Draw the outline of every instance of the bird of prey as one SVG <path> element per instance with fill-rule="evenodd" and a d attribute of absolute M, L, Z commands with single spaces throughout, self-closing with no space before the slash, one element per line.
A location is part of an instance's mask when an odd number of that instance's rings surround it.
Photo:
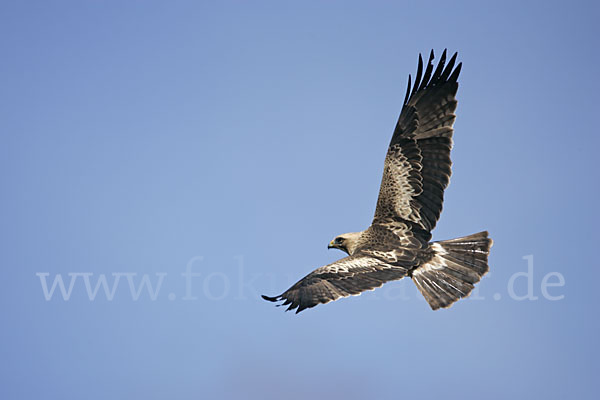
<path fill-rule="evenodd" d="M 441 214 L 444 192 L 451 174 L 451 161 L 450 156 L 457 101 L 458 77 L 463 63 L 456 64 L 457 52 L 447 62 L 445 49 L 434 71 L 434 54 L 432 50 L 425 69 L 420 54 L 414 86 L 410 74 L 405 99 L 386 155 L 382 180 L 373 221 L 370 227 L 364 231 L 339 235 L 330 242 L 328 248 L 338 248 L 349 255 L 329 265 L 316 269 L 279 296 L 261 296 L 266 300 L 274 302 L 283 301 L 282 305 L 298 312 L 311 307 L 377 288 L 389 281 L 410 277 L 433 310 L 448 307 L 461 298 L 468 296 L 476 284 L 489 269 L 487 259 L 492 242 L 486 231 L 455 239 L 430 243 L 431 234 Z"/>

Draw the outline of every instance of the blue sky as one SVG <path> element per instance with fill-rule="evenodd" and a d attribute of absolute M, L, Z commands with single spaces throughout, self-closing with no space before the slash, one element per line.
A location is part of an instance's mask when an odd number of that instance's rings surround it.
<path fill-rule="evenodd" d="M 599 367 L 597 293 L 598 156 L 598 8 L 593 2 L 431 2 L 133 1 L 129 2 L 9 1 L 0 3 L 0 127 L 0 261 L 3 286 L 0 292 L 0 397 L 8 399 L 49 398 L 182 399 L 369 398 L 595 398 L 595 381 Z M 418 54 L 447 48 L 462 60 L 453 160 L 453 175 L 434 240 L 450 239 L 488 229 L 495 242 L 490 259 L 491 272 L 483 279 L 475 296 L 447 310 L 432 312 L 408 279 L 391 283 L 378 290 L 292 315 L 261 300 L 259 294 L 277 295 L 309 271 L 343 256 L 325 247 L 336 234 L 367 228 L 372 218 L 386 150 L 403 98 L 408 73 L 415 73 Z M 114 292 L 107 295 L 101 285 L 92 301 L 84 283 L 93 289 L 103 275 Z M 58 275 L 71 290 L 64 299 L 59 286 L 47 293 Z M 152 290 L 139 289 L 145 276 Z"/>

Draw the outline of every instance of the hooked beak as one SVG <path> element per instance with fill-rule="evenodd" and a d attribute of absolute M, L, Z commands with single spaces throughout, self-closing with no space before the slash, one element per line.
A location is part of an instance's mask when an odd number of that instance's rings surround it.
<path fill-rule="evenodd" d="M 337 248 L 334 244 L 332 240 L 328 245 L 327 248 L 329 249 L 333 248 Z"/>

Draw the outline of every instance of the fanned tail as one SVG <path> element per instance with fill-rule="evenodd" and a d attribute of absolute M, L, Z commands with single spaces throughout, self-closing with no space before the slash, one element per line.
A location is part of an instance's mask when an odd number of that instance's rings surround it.
<path fill-rule="evenodd" d="M 449 307 L 458 300 L 469 295 L 477 282 L 489 271 L 488 260 L 489 251 L 493 243 L 492 239 L 488 238 L 488 231 L 478 233 L 455 239 L 430 243 L 430 247 L 434 252 L 433 258 L 413 271 L 412 278 L 415 283 L 433 310 Z"/>

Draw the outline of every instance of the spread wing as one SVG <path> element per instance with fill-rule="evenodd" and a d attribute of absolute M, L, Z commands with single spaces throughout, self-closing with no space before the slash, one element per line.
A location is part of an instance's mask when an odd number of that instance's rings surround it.
<path fill-rule="evenodd" d="M 425 71 L 423 71 L 423 61 L 420 55 L 416 78 L 412 89 L 410 75 L 405 100 L 385 160 L 383 177 L 373 223 L 392 227 L 399 222 L 408 222 L 426 243 L 431 237 L 430 232 L 435 226 L 441 213 L 444 191 L 448 184 L 451 173 L 451 164 L 450 153 L 452 146 L 453 125 L 457 103 L 455 96 L 458 88 L 458 78 L 462 64 L 455 65 L 457 55 L 456 52 L 445 66 L 446 51 L 445 49 L 434 72 L 433 60 L 434 55 L 432 50 Z"/>
<path fill-rule="evenodd" d="M 262 296 L 265 300 L 274 301 L 284 300 L 282 306 L 290 305 L 286 311 L 297 309 L 296 313 L 312 307 L 352 295 L 357 295 L 366 290 L 372 290 L 381 286 L 386 282 L 403 278 L 407 273 L 407 269 L 400 266 L 391 265 L 375 257 L 363 254 L 346 257 L 326 266 L 318 268 L 299 281 L 281 295 L 273 297 Z"/>

